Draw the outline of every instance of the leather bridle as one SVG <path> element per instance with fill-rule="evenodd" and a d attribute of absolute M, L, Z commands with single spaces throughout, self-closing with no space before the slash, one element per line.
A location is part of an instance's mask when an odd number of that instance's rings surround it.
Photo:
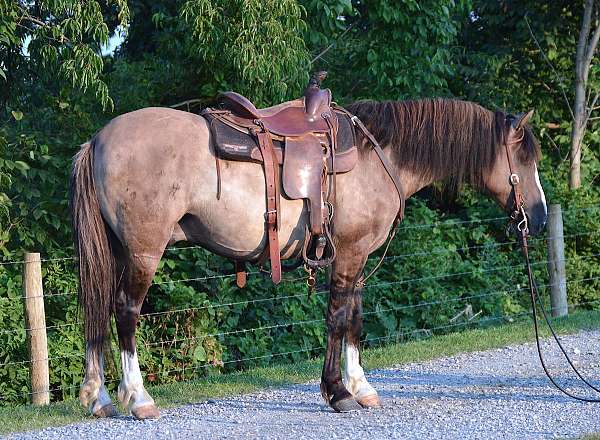
<path fill-rule="evenodd" d="M 524 137 L 524 132 L 521 130 L 521 135 L 516 139 L 509 142 L 508 137 L 504 144 L 507 156 L 510 175 L 509 176 L 509 181 L 513 191 L 514 199 L 513 210 L 510 216 L 510 222 L 516 226 L 516 229 L 524 235 L 528 235 L 528 221 L 525 210 L 525 197 L 524 197 L 520 186 L 521 180 L 519 176 L 516 172 L 511 152 L 511 147 L 520 143 Z"/>
<path fill-rule="evenodd" d="M 553 337 L 571 368 L 583 383 L 596 392 L 600 393 L 600 389 L 592 384 L 581 375 L 568 355 L 549 320 L 548 316 L 543 306 L 540 301 L 539 294 L 534 278 L 529 255 L 527 238 L 529 234 L 528 223 L 528 219 L 525 211 L 526 205 L 526 201 L 521 190 L 521 180 L 519 176 L 516 172 L 511 152 L 511 147 L 521 142 L 524 136 L 524 132 L 521 132 L 521 136 L 515 140 L 509 142 L 508 137 L 504 144 L 506 151 L 510 174 L 509 181 L 512 187 L 514 198 L 513 210 L 510 215 L 509 224 L 514 225 L 518 233 L 527 271 L 530 295 L 538 356 L 540 360 L 542 368 L 552 384 L 564 394 L 576 400 L 587 402 L 600 402 L 599 398 L 590 398 L 577 396 L 560 386 L 552 376 L 547 367 L 542 354 L 539 334 L 537 310 L 536 306 L 539 305 L 546 323 Z"/>

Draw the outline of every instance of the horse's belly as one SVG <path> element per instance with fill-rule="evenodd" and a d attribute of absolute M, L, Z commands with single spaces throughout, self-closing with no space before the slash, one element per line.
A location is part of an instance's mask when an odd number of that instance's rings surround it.
<path fill-rule="evenodd" d="M 246 259 L 257 259 L 266 247 L 267 237 L 265 224 L 266 198 L 263 170 L 259 164 L 222 162 L 221 193 L 217 200 L 216 185 L 206 185 L 204 193 L 196 199 L 187 215 L 180 220 L 174 230 L 172 241 L 186 240 L 200 244 L 211 251 L 226 257 Z M 280 201 L 280 209 L 279 213 L 280 227 L 278 234 L 282 258 L 289 258 L 300 254 L 304 243 L 307 210 L 302 200 L 289 200 L 281 196 Z M 210 188 L 208 195 L 206 188 Z"/>

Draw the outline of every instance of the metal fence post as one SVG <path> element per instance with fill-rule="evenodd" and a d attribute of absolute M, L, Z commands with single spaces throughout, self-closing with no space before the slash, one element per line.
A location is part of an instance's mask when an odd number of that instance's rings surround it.
<path fill-rule="evenodd" d="M 23 270 L 23 285 L 25 309 L 25 321 L 30 360 L 31 402 L 35 405 L 48 405 L 50 400 L 49 389 L 49 373 L 47 339 L 41 268 L 40 253 L 26 253 Z"/>
<path fill-rule="evenodd" d="M 558 204 L 553 204 L 549 206 L 548 217 L 548 236 L 547 240 L 548 248 L 548 268 L 551 290 L 551 300 L 552 316 L 556 317 L 568 315 L 566 276 L 564 248 L 564 239 L 563 224 L 561 206 Z"/>

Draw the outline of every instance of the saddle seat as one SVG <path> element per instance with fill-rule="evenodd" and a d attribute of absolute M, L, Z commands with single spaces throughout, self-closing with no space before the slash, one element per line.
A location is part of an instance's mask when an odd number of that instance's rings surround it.
<path fill-rule="evenodd" d="M 223 109 L 231 111 L 234 118 L 249 121 L 260 120 L 266 129 L 272 133 L 281 136 L 301 136 L 308 133 L 327 133 L 330 127 L 323 115 L 331 116 L 331 93 L 329 89 L 319 90 L 315 93 L 307 94 L 303 97 L 295 100 L 289 101 L 267 108 L 259 109 L 247 98 L 235 92 L 223 92 L 218 99 L 218 104 Z"/>

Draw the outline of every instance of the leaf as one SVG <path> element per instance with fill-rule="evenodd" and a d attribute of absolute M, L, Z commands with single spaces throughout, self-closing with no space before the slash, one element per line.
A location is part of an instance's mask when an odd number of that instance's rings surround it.
<path fill-rule="evenodd" d="M 22 171 L 26 171 L 30 169 L 30 166 L 26 163 L 22 161 L 14 161 L 16 168 Z"/>
<path fill-rule="evenodd" d="M 206 353 L 204 349 L 201 345 L 200 345 L 195 348 L 195 349 L 193 353 L 193 358 L 196 362 L 205 361 L 206 359 Z"/>
<path fill-rule="evenodd" d="M 61 109 L 65 109 L 69 107 L 71 105 L 67 102 L 59 102 L 59 108 Z"/>
<path fill-rule="evenodd" d="M 18 121 L 22 120 L 23 116 L 24 116 L 22 112 L 20 111 L 11 111 L 12 116 L 14 117 L 16 121 Z"/>

